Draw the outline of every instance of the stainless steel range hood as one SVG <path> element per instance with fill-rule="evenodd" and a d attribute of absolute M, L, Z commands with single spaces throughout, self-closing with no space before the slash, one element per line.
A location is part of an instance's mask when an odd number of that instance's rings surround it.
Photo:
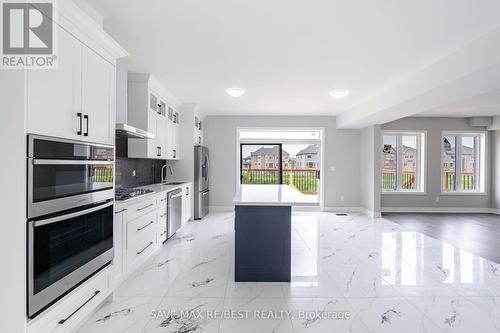
<path fill-rule="evenodd" d="M 140 129 L 126 124 L 116 124 L 116 135 L 125 136 L 129 138 L 151 139 L 155 139 L 155 135 L 146 131 Z"/>

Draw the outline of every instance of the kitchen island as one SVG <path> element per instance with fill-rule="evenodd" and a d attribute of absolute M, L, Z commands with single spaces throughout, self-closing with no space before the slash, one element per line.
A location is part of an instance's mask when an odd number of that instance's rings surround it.
<path fill-rule="evenodd" d="M 300 200 L 303 195 L 295 189 L 286 185 L 240 185 L 233 200 L 235 207 L 235 282 L 290 282 L 291 272 L 291 217 L 292 205 Z"/>

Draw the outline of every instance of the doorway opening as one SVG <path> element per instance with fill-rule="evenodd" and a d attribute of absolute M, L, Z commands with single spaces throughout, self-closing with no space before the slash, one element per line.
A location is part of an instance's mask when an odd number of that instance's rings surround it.
<path fill-rule="evenodd" d="M 239 183 L 249 185 L 259 185 L 280 184 L 289 186 L 300 192 L 299 203 L 306 205 L 320 205 L 321 200 L 322 129 L 298 129 L 260 128 L 258 129 L 239 129 Z"/>

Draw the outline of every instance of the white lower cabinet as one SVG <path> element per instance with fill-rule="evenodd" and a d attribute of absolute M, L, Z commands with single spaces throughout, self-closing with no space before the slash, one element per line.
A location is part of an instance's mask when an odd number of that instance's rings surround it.
<path fill-rule="evenodd" d="M 126 252 L 127 272 L 143 262 L 149 257 L 149 255 L 155 251 L 157 247 L 157 210 L 155 204 L 155 209 L 149 213 L 141 216 L 134 220 L 127 222 L 127 248 Z"/>
<path fill-rule="evenodd" d="M 112 292 L 112 267 L 108 266 L 64 297 L 41 315 L 29 321 L 27 325 L 27 333 L 64 333 L 74 331 L 86 318 L 92 314 L 95 310 Z"/>

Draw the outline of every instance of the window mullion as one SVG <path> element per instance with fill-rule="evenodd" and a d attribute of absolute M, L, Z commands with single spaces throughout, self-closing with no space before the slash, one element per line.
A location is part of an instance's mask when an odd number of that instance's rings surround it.
<path fill-rule="evenodd" d="M 482 171 L 482 163 L 481 159 L 482 151 L 482 147 L 481 136 L 475 136 L 474 139 L 474 150 L 475 154 L 474 159 L 475 166 L 474 167 L 474 190 L 477 191 L 481 191 L 481 177 L 483 176 Z"/>
<path fill-rule="evenodd" d="M 416 139 L 416 152 L 415 156 L 416 160 L 415 162 L 416 172 L 415 176 L 416 178 L 415 182 L 416 184 L 416 191 L 421 191 L 421 165 L 420 165 L 422 149 L 421 142 L 421 136 L 417 134 Z"/>
<path fill-rule="evenodd" d="M 396 174 L 397 180 L 396 184 L 397 186 L 397 190 L 400 191 L 402 190 L 402 154 L 402 135 L 397 135 L 396 141 L 397 147 L 397 167 Z"/>
<path fill-rule="evenodd" d="M 455 182 L 456 191 L 462 192 L 462 140 L 462 136 L 460 135 L 456 135 L 456 142 L 455 147 L 456 151 L 455 168 L 456 169 Z"/>

